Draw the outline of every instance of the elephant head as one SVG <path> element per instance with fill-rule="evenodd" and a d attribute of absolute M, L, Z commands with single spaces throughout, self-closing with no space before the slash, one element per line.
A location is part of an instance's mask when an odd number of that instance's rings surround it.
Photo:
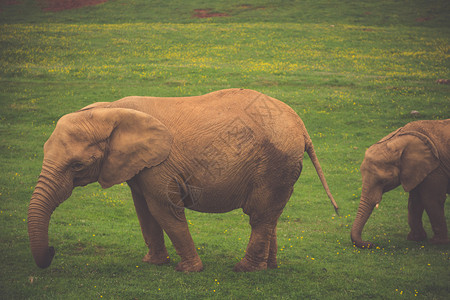
<path fill-rule="evenodd" d="M 161 122 L 149 115 L 132 109 L 112 108 L 99 108 L 94 105 L 74 113 L 63 116 L 58 122 L 54 131 L 44 146 L 44 159 L 41 173 L 30 202 L 28 213 L 28 230 L 32 254 L 37 265 L 42 268 L 48 267 L 51 263 L 54 253 L 53 247 L 48 247 L 48 228 L 51 215 L 55 208 L 70 196 L 74 187 L 82 186 L 98 181 L 104 189 L 128 180 L 143 169 L 158 165 L 168 157 L 171 148 L 172 137 L 165 126 Z"/>
<path fill-rule="evenodd" d="M 405 191 L 409 192 L 422 182 L 426 176 L 439 166 L 438 152 L 432 141 L 425 135 L 421 133 L 413 131 L 402 132 L 402 127 L 400 129 L 390 134 L 372 146 L 366 151 L 365 156 L 360 169 L 362 177 L 362 189 L 360 202 L 356 217 L 351 230 L 351 238 L 354 244 L 360 248 L 371 248 L 374 244 L 362 240 L 362 231 L 375 206 L 379 204 L 382 198 L 383 193 L 387 192 L 395 188 L 401 184 Z"/>

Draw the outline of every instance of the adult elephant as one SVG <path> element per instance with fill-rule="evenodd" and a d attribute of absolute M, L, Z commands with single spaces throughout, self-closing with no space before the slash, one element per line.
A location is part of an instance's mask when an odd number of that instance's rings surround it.
<path fill-rule="evenodd" d="M 362 181 L 362 193 L 357 215 L 351 230 L 351 239 L 356 246 L 362 248 L 371 248 L 374 244 L 362 240 L 362 231 L 375 206 L 379 204 L 382 198 L 382 194 L 393 189 L 401 184 L 404 190 L 409 193 L 408 214 L 408 221 L 411 230 L 407 237 L 408 240 L 421 241 L 427 238 L 422 222 L 422 216 L 425 209 L 428 214 L 434 235 L 430 242 L 435 243 L 449 243 L 448 232 L 444 212 L 444 205 L 447 195 L 450 191 L 450 119 L 430 121 L 426 120 L 412 122 L 386 136 L 367 150 L 361 167 Z"/>
<path fill-rule="evenodd" d="M 95 103 L 79 111 L 62 117 L 44 147 L 44 159 L 40 177 L 31 199 L 28 216 L 28 229 L 32 253 L 38 266 L 44 268 L 49 266 L 54 255 L 54 248 L 48 246 L 48 227 L 51 214 L 57 206 L 70 196 L 74 187 L 98 181 L 104 189 L 126 181 L 130 188 L 144 238 L 149 250 L 143 260 L 155 264 L 167 263 L 169 259 L 165 245 L 163 231 L 167 233 L 181 259 L 176 269 L 180 271 L 200 271 L 203 267 L 189 232 L 184 212 L 185 208 L 202 212 L 219 213 L 241 208 L 250 216 L 251 236 L 245 256 L 235 267 L 235 271 L 251 271 L 277 267 L 276 254 L 277 250 L 276 229 L 277 221 L 293 190 L 293 186 L 301 173 L 304 150 L 308 153 L 315 167 L 324 187 L 336 210 L 337 206 L 329 190 L 309 136 L 302 121 L 292 109 L 280 101 L 252 90 L 228 89 L 201 96 L 174 98 L 140 97 L 129 97 L 110 103 Z"/>

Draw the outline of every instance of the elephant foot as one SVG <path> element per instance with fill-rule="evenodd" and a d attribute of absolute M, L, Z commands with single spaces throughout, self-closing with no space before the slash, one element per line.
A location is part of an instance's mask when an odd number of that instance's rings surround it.
<path fill-rule="evenodd" d="M 158 254 L 159 255 L 152 254 L 151 255 L 150 252 L 146 254 L 142 260 L 144 262 L 145 262 L 156 265 L 160 265 L 167 264 L 170 262 L 170 258 L 167 252 L 166 253 Z"/>
<path fill-rule="evenodd" d="M 179 262 L 176 268 L 176 271 L 183 272 L 199 272 L 203 270 L 203 266 L 202 262 L 198 256 L 196 259 L 188 260 L 183 261 Z"/>
<path fill-rule="evenodd" d="M 353 241 L 354 246 L 355 246 L 362 249 L 370 249 L 375 247 L 375 245 L 374 244 L 370 242 L 364 241 L 359 242 Z"/>
<path fill-rule="evenodd" d="M 277 263 L 276 262 L 274 263 L 270 263 L 270 261 L 267 265 L 267 269 L 277 269 L 278 267 Z"/>
<path fill-rule="evenodd" d="M 251 272 L 256 271 L 265 270 L 269 267 L 267 263 L 267 262 L 256 263 L 252 263 L 249 261 L 244 257 L 241 261 L 236 264 L 233 270 L 236 272 Z M 271 263 L 270 268 L 277 268 L 276 263 L 275 266 Z"/>
<path fill-rule="evenodd" d="M 427 235 L 425 231 L 421 232 L 415 232 L 411 231 L 408 235 L 407 238 L 407 240 L 414 241 L 418 242 L 423 241 L 427 239 Z"/>
<path fill-rule="evenodd" d="M 450 241 L 448 237 L 443 238 L 439 237 L 436 237 L 436 236 L 431 239 L 430 238 L 430 243 L 437 245 L 442 245 L 450 243 Z"/>
<path fill-rule="evenodd" d="M 278 267 L 277 260 L 276 258 L 274 259 L 270 257 L 269 258 L 269 259 L 267 263 L 267 269 L 277 269 Z"/>

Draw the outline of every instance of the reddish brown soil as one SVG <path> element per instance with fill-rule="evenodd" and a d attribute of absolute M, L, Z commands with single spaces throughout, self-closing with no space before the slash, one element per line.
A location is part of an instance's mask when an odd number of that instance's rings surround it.
<path fill-rule="evenodd" d="M 36 0 L 39 4 L 42 9 L 42 10 L 47 11 L 55 12 L 60 11 L 77 8 L 80 8 L 86 6 L 92 6 L 109 1 L 107 0 Z"/>
<path fill-rule="evenodd" d="M 416 22 L 420 23 L 429 21 L 433 19 L 433 17 L 429 16 L 427 17 L 423 17 L 415 19 Z"/>
<path fill-rule="evenodd" d="M 438 79 L 436 82 L 439 84 L 450 84 L 450 79 Z"/>
<path fill-rule="evenodd" d="M 0 4 L 3 5 L 17 5 L 22 3 L 21 1 L 15 0 L 0 0 Z"/>
<path fill-rule="evenodd" d="M 22 4 L 21 1 L 15 0 L 0 0 L 0 12 L 2 12 L 2 8 L 6 6 L 9 6 Z"/>
<path fill-rule="evenodd" d="M 230 15 L 226 13 L 224 13 L 212 12 L 211 9 L 195 9 L 194 12 L 193 17 L 196 18 L 203 18 L 222 17 L 226 17 Z"/>

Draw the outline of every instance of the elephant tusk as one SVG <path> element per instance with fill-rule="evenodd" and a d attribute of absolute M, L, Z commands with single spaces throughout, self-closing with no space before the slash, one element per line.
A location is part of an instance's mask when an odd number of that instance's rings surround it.
<path fill-rule="evenodd" d="M 378 209 L 379 208 L 379 204 L 376 204 L 376 206 L 374 206 Z"/>

